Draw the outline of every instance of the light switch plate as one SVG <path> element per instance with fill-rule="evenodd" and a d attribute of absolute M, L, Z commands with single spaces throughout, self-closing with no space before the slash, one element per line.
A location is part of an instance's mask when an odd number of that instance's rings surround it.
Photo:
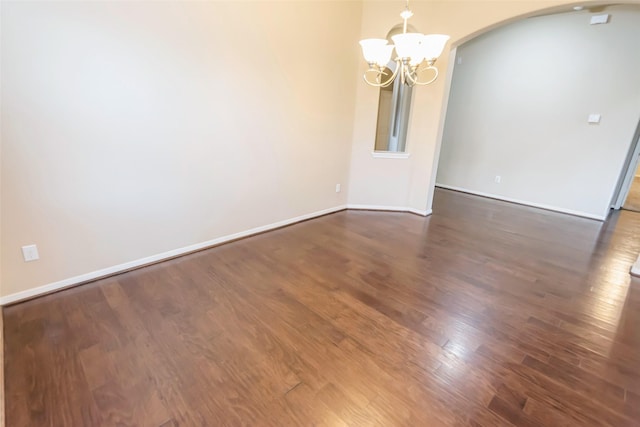
<path fill-rule="evenodd" d="M 608 24 L 609 14 L 604 14 L 602 15 L 595 15 L 591 16 L 590 23 L 591 25 L 602 24 Z"/>
<path fill-rule="evenodd" d="M 588 117 L 588 123 L 592 124 L 596 124 L 600 123 L 601 118 L 601 114 L 597 114 L 593 113 L 595 114 L 590 114 Z"/>
<path fill-rule="evenodd" d="M 39 256 L 37 247 L 34 243 L 34 245 L 29 245 L 21 247 L 24 260 L 26 262 L 34 261 L 39 259 Z"/>

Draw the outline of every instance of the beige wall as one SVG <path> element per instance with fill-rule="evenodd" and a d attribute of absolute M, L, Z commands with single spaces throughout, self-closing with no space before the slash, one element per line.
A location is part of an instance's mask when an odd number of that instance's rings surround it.
<path fill-rule="evenodd" d="M 411 8 L 415 15 L 411 20 L 420 32 L 451 34 L 451 41 L 437 64 L 443 76 L 435 84 L 414 90 L 413 109 L 408 138 L 409 159 L 382 159 L 372 158 L 371 151 L 375 133 L 377 90 L 360 83 L 357 88 L 349 200 L 351 204 L 405 207 L 425 211 L 431 210 L 432 191 L 435 180 L 435 166 L 439 152 L 439 133 L 446 100 L 448 49 L 489 28 L 544 10 L 568 10 L 570 4 L 590 5 L 597 2 L 539 1 L 451 1 L 411 1 Z M 399 20 L 398 15 L 403 7 L 395 1 L 364 2 L 361 38 L 383 35 Z M 361 60 L 359 74 L 364 72 L 366 64 Z M 616 3 L 611 0 L 597 3 Z M 636 0 L 628 3 L 640 3 Z"/>
<path fill-rule="evenodd" d="M 2 292 L 3 296 L 208 240 L 345 204 L 354 106 L 355 78 L 359 59 L 358 39 L 361 4 L 357 2 L 2 2 Z M 37 243 L 41 260 L 28 263 L 23 262 L 20 247 Z M 342 183 L 344 192 L 335 193 L 335 183 Z"/>

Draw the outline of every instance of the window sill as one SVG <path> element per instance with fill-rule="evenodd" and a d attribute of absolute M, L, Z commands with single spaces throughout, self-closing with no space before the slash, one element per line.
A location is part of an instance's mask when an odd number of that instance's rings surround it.
<path fill-rule="evenodd" d="M 408 159 L 410 155 L 410 153 L 406 152 L 389 152 L 377 151 L 373 151 L 371 155 L 375 158 L 399 159 Z"/>

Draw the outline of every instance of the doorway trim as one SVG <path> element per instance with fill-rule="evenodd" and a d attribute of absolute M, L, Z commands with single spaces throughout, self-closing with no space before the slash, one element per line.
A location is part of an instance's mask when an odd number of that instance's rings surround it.
<path fill-rule="evenodd" d="M 616 189 L 612 198 L 611 208 L 618 211 L 624 204 L 629 193 L 640 159 L 640 120 L 639 122 L 630 146 L 629 152 L 621 170 L 619 181 L 616 187 Z"/>

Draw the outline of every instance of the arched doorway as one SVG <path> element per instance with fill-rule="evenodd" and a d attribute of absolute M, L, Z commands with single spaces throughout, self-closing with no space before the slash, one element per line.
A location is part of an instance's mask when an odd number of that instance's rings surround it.
<path fill-rule="evenodd" d="M 629 39 L 627 30 L 634 31 L 640 19 L 640 7 L 622 5 L 572 13 L 541 16 L 501 26 L 467 41 L 453 50 L 454 66 L 440 148 L 436 153 L 437 177 L 432 184 L 478 194 L 598 219 L 605 218 L 631 143 L 640 112 L 633 100 L 640 97 L 640 86 L 636 77 L 640 71 L 640 56 L 631 45 L 627 51 L 623 46 Z M 609 14 L 610 25 L 589 26 L 590 16 Z"/>

